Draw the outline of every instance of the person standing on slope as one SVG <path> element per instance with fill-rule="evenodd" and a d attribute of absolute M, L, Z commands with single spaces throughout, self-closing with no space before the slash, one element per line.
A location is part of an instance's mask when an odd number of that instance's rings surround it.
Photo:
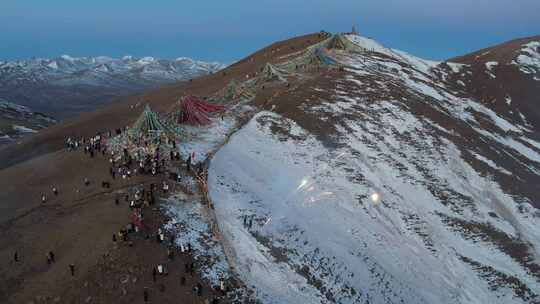
<path fill-rule="evenodd" d="M 191 169 L 191 162 L 192 160 L 191 153 L 186 161 L 186 166 L 188 173 Z"/>

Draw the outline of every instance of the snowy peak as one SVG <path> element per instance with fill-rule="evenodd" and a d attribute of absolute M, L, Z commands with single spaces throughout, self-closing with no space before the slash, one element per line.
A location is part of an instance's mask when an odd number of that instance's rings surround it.
<path fill-rule="evenodd" d="M 448 61 L 462 63 L 473 64 L 476 62 L 485 62 L 492 61 L 499 62 L 502 64 L 509 64 L 520 54 L 523 48 L 527 48 L 527 44 L 540 41 L 540 35 L 526 38 L 522 38 L 509 41 L 468 54 L 461 56 L 448 59 Z"/>
<path fill-rule="evenodd" d="M 461 86 L 467 93 L 472 95 L 482 103 L 491 107 L 508 120 L 519 121 L 537 131 L 540 126 L 540 105 L 537 101 L 538 92 L 540 88 L 540 35 L 511 41 L 450 60 L 457 63 L 466 64 L 466 68 L 450 77 L 456 86 Z"/>
<path fill-rule="evenodd" d="M 537 78 L 540 82 L 540 40 L 538 41 L 532 41 L 524 45 L 523 45 L 515 59 L 511 63 L 518 65 L 521 71 L 527 74 L 539 74 Z"/>
<path fill-rule="evenodd" d="M 265 111 L 259 112 L 214 155 L 209 170 L 209 192 L 227 245 L 232 247 L 235 268 L 246 285 L 253 286 L 262 303 L 536 303 L 540 298 L 539 224 L 540 214 L 540 146 L 535 125 L 528 118 L 521 118 L 528 102 L 502 81 L 504 73 L 521 84 L 532 81 L 508 62 L 495 64 L 493 59 L 478 64 L 467 62 L 433 62 L 385 47 L 373 40 L 355 35 L 347 35 L 326 41 L 327 45 L 296 53 L 273 65 L 290 73 L 287 79 L 294 88 L 265 103 Z M 493 93 L 477 89 L 480 82 L 503 88 L 502 105 L 495 101 Z M 537 97 L 540 89 L 530 86 Z"/>
<path fill-rule="evenodd" d="M 175 61 L 180 62 L 187 62 L 191 63 L 195 61 L 194 60 L 188 57 L 179 57 L 175 59 Z"/>
<path fill-rule="evenodd" d="M 157 60 L 153 57 L 144 57 L 140 59 L 139 58 L 138 63 L 143 65 L 152 63 L 156 61 Z"/>
<path fill-rule="evenodd" d="M 345 36 L 345 37 L 358 46 L 366 50 L 368 50 L 372 52 L 376 52 L 389 55 L 392 56 L 392 54 L 391 50 L 386 48 L 381 44 L 374 40 L 370 38 L 365 37 L 358 35 L 350 34 Z"/>
<path fill-rule="evenodd" d="M 121 74 L 130 73 L 147 65 L 151 65 L 154 70 L 159 70 L 163 72 L 159 75 L 150 75 L 147 80 L 158 82 L 168 82 L 182 80 L 203 73 L 212 73 L 224 67 L 221 63 L 210 63 L 184 58 L 180 60 L 169 60 L 157 59 L 153 57 L 136 58 L 132 56 L 125 56 L 121 59 L 117 59 L 105 56 L 91 57 L 72 57 L 68 55 L 63 55 L 59 57 L 51 59 L 36 59 L 7 62 L 0 62 L 0 78 L 5 82 L 13 81 L 13 79 L 24 79 L 24 76 L 41 79 L 48 78 L 52 80 L 56 77 L 60 76 L 64 78 L 68 77 L 72 74 L 82 74 L 94 71 L 104 72 L 103 65 L 107 66 L 107 71 L 116 74 Z M 192 71 L 194 75 L 190 75 Z"/>
<path fill-rule="evenodd" d="M 529 74 L 535 81 L 540 81 L 540 36 L 536 36 L 534 37 L 519 39 L 508 42 L 472 53 L 471 54 L 451 59 L 448 61 L 466 63 L 472 65 L 479 65 L 486 64 L 490 69 L 495 65 L 505 66 L 506 65 L 515 65 L 523 74 Z"/>
<path fill-rule="evenodd" d="M 117 96 L 136 93 L 163 85 L 186 80 L 215 72 L 223 68 L 223 64 L 197 61 L 191 59 L 173 60 L 159 59 L 152 57 L 137 58 L 132 56 L 125 56 L 120 59 L 105 56 L 89 57 L 73 57 L 66 54 L 55 58 L 47 59 L 42 58 L 25 60 L 0 62 L 0 97 L 25 105 L 40 111 L 64 116 L 94 108 L 96 103 L 102 104 Z"/>
<path fill-rule="evenodd" d="M 59 57 L 67 61 L 71 61 L 71 62 L 75 61 L 75 58 L 72 57 L 68 55 L 62 55 Z"/>
<path fill-rule="evenodd" d="M 425 73 L 429 73 L 430 69 L 440 64 L 440 62 L 422 59 L 418 57 L 409 54 L 403 51 L 387 48 L 373 39 L 364 37 L 357 35 L 351 35 L 346 35 L 346 38 L 356 45 L 367 51 L 384 55 L 406 63 Z"/>

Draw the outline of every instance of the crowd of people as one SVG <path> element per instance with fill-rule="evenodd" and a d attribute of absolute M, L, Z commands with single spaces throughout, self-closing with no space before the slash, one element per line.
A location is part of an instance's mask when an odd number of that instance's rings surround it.
<path fill-rule="evenodd" d="M 148 187 L 144 185 L 132 186 L 122 195 L 116 195 L 114 199 L 115 205 L 119 205 L 123 198 L 131 210 L 128 224 L 112 234 L 112 242 L 124 242 L 129 246 L 133 246 L 133 240 L 140 238 L 150 239 L 152 234 L 145 222 L 145 209 L 155 204 L 159 189 L 161 189 L 161 193 L 166 194 L 171 190 L 167 177 L 172 177 L 169 171 L 171 164 L 176 164 L 176 168 L 184 166 L 189 171 L 200 174 L 203 169 L 202 163 L 196 166 L 192 164 L 194 153 L 189 155 L 184 164 L 176 148 L 177 143 L 170 139 L 162 140 L 161 137 L 152 141 L 140 140 L 140 148 L 131 150 L 125 147 L 113 149 L 107 142 L 112 136 L 111 132 L 98 133 L 90 137 L 68 137 L 65 141 L 67 151 L 77 152 L 81 147 L 85 156 L 93 159 L 97 155 L 108 156 L 110 178 L 114 180 L 118 178 L 127 179 L 140 175 L 150 175 L 161 181 L 150 183 Z M 178 255 L 184 256 L 184 260 L 191 261 L 185 263 L 184 274 L 180 276 L 180 285 L 186 285 L 186 275 L 194 277 L 195 265 L 192 255 L 192 245 L 188 243 L 179 245 L 174 242 L 174 236 L 171 235 L 168 242 L 165 241 L 166 237 L 164 231 L 158 227 L 154 234 L 157 242 L 166 248 L 168 261 L 172 261 Z M 152 267 L 153 282 L 157 281 L 159 275 L 166 275 L 170 274 L 165 262 Z M 211 303 L 218 303 L 225 294 L 227 289 L 225 282 L 221 280 L 220 285 L 215 287 L 215 291 L 222 296 L 212 298 Z M 46 263 L 51 266 L 57 261 L 54 251 L 50 250 L 46 252 Z M 192 289 L 195 296 L 203 296 L 203 285 L 199 282 L 195 282 Z M 71 276 L 76 276 L 75 263 L 70 263 L 68 269 Z M 111 188 L 111 181 L 104 179 L 101 183 L 102 188 Z M 60 191 L 54 184 L 51 188 L 52 196 L 59 196 Z M 149 301 L 150 297 L 149 289 L 145 288 L 143 293 L 144 301 Z M 83 180 L 83 185 L 88 188 L 92 183 L 86 176 Z M 47 194 L 42 192 L 41 203 L 46 204 L 48 200 Z M 15 252 L 13 257 L 15 262 L 20 262 L 19 252 Z M 177 183 L 180 179 L 180 174 L 174 173 L 174 179 Z M 123 130 L 116 130 L 117 135 Z"/>
<path fill-rule="evenodd" d="M 79 147 L 84 147 L 84 152 L 92 157 L 93 157 L 96 151 L 100 152 L 104 154 L 106 150 L 101 148 L 106 148 L 106 139 L 111 137 L 112 133 L 109 131 L 105 133 L 100 132 L 90 137 L 68 137 L 65 141 L 65 145 L 68 151 L 75 151 L 79 149 Z"/>
<path fill-rule="evenodd" d="M 144 209 L 154 204 L 158 190 L 158 185 L 161 185 L 161 193 L 166 194 L 171 190 L 166 177 L 171 177 L 169 166 L 176 162 L 177 167 L 181 167 L 180 153 L 175 151 L 176 141 L 167 139 L 152 142 L 141 141 L 143 149 L 130 150 L 124 147 L 120 156 L 111 149 L 109 161 L 111 165 L 110 172 L 114 180 L 115 171 L 123 178 L 129 178 L 134 175 L 150 175 L 154 176 L 163 174 L 165 178 L 158 184 L 152 182 L 147 190 L 142 186 L 135 188 L 132 196 L 126 194 L 125 199 L 132 211 L 131 222 L 127 227 L 118 232 L 119 239 L 130 244 L 129 236 L 133 233 L 137 234 L 141 232 L 145 235 L 147 239 L 151 238 L 144 223 Z M 183 255 L 192 262 L 185 263 L 184 273 L 190 276 L 194 276 L 195 266 L 193 260 L 191 243 L 177 245 L 172 234 L 167 242 L 166 234 L 159 226 L 154 236 L 157 242 L 166 247 L 168 260 L 172 261 L 176 255 Z M 159 276 L 165 276 L 169 274 L 169 270 L 166 264 L 159 264 L 152 268 L 152 282 L 157 282 Z M 202 170 L 202 165 L 195 166 L 191 163 L 195 154 L 191 154 L 185 162 L 186 170 Z M 196 283 L 193 287 L 194 295 L 203 296 L 203 287 L 201 283 Z M 215 289 L 223 296 L 226 290 L 224 281 Z M 149 301 L 150 295 L 149 289 L 145 289 L 143 295 L 145 301 Z M 186 285 L 186 275 L 181 275 L 180 280 L 181 285 Z M 169 157 L 167 160 L 161 150 L 169 150 Z M 179 181 L 181 175 L 177 174 L 172 180 Z M 219 298 L 215 297 L 211 303 L 219 303 Z M 113 241 L 117 240 L 116 235 L 113 235 Z M 117 197 L 116 202 L 120 201 Z"/>

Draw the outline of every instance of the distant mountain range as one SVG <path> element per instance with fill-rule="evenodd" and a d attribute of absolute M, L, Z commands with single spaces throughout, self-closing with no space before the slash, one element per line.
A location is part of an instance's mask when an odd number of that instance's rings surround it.
<path fill-rule="evenodd" d="M 56 123 L 56 120 L 44 114 L 35 112 L 27 107 L 8 102 L 0 98 L 0 146 L 4 144 L 10 143 L 26 135 L 35 133 L 40 129 L 42 129 L 52 124 Z"/>
<path fill-rule="evenodd" d="M 222 63 L 197 61 L 183 57 L 172 60 L 158 59 L 151 57 L 137 58 L 128 56 L 118 59 L 103 56 L 97 57 L 82 57 L 76 58 L 66 55 L 50 59 L 34 59 L 15 61 L 0 61 L 0 97 L 12 103 L 29 107 L 34 111 L 42 112 L 60 119 L 66 118 L 85 111 L 91 110 L 112 100 L 117 97 L 137 93 L 163 85 L 212 73 L 225 67 Z"/>

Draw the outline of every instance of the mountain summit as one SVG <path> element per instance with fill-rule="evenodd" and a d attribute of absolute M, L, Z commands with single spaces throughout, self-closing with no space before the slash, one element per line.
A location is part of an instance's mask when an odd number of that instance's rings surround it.
<path fill-rule="evenodd" d="M 287 73 L 292 89 L 264 104 L 265 111 L 260 112 L 213 156 L 209 171 L 209 191 L 224 235 L 233 252 L 235 269 L 248 285 L 258 286 L 261 298 L 268 303 L 533 303 L 539 300 L 540 249 L 540 145 L 536 112 L 538 104 L 531 96 L 540 94 L 539 41 L 531 39 L 520 42 L 506 59 L 494 57 L 483 63 L 480 59 L 439 62 L 424 60 L 401 51 L 387 48 L 371 39 L 351 34 L 337 35 L 295 55 L 272 62 L 275 71 Z M 246 229 L 240 220 L 244 217 L 255 218 L 256 228 Z M 322 65 L 334 68 L 312 72 Z M 498 91 L 486 89 L 488 84 Z"/>
<path fill-rule="evenodd" d="M 540 299 L 540 140 L 536 113 L 539 80 L 538 39 L 532 38 L 493 48 L 483 61 L 481 53 L 441 62 L 425 60 L 352 33 L 332 35 L 322 32 L 275 43 L 218 72 L 128 98 L 68 122 L 51 127 L 0 151 L 0 160 L 6 164 L 0 175 L 0 201 L 6 202 L 0 216 L 6 223 L 0 247 L 7 251 L 23 248 L 30 259 L 41 261 L 52 240 L 62 239 L 64 246 L 58 246 L 63 256 L 77 257 L 80 269 L 96 270 L 75 281 L 65 274 L 55 276 L 35 267 L 8 268 L 5 298 L 25 304 L 37 294 L 62 295 L 65 302 L 78 302 L 81 293 L 129 304 L 133 290 L 138 292 L 150 283 L 148 261 L 157 265 L 166 262 L 165 249 L 183 251 L 187 243 L 201 281 L 210 286 L 232 286 L 225 296 L 232 302 L 291 303 L 458 303 L 538 303 Z M 165 231 L 167 247 L 145 239 L 145 233 L 133 232 L 133 245 L 119 259 L 109 237 L 112 229 L 123 227 L 134 211 L 111 203 L 116 193 L 129 196 L 149 183 L 173 185 L 162 192 L 166 197 L 145 213 L 145 217 L 162 216 L 148 221 L 153 226 L 152 233 Z M 93 136 L 113 130 L 107 138 L 107 151 L 130 170 L 156 157 L 163 161 L 167 174 L 140 175 L 110 180 L 112 160 L 97 153 L 96 157 L 63 148 L 66 137 Z M 167 292 L 152 292 L 152 301 L 161 303 L 191 293 L 172 275 L 157 278 Z M 39 191 L 49 191 L 48 180 L 60 181 L 67 194 L 40 207 Z M 176 263 L 187 255 L 179 255 L 165 264 L 170 274 L 184 273 L 186 269 Z M 78 188 L 86 177 L 111 181 L 111 191 L 93 184 Z M 120 285 L 117 278 L 125 278 L 127 268 L 139 281 Z M 119 285 L 126 289 L 126 297 L 117 297 Z M 97 237 L 86 240 L 79 236 L 89 234 Z M 143 159 L 129 166 L 132 157 Z M 39 238 L 28 231 L 40 231 Z M 31 171 L 34 167 L 52 169 Z"/>

